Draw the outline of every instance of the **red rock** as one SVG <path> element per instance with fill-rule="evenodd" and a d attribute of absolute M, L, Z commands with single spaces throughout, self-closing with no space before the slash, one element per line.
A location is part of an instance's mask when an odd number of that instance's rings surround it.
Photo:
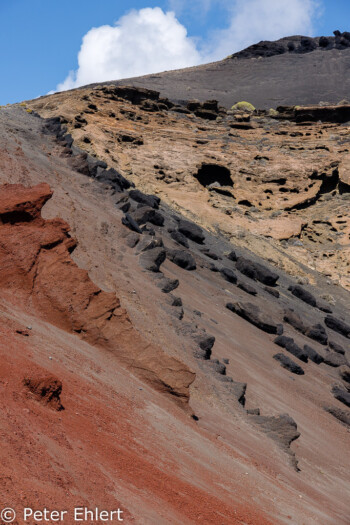
<path fill-rule="evenodd" d="M 0 188 L 0 239 L 0 289 L 11 291 L 12 300 L 24 302 L 28 309 L 34 307 L 43 319 L 65 330 L 78 334 L 90 343 L 101 346 L 111 351 L 127 366 L 158 390 L 173 395 L 175 399 L 187 402 L 189 397 L 189 386 L 196 376 L 188 367 L 176 359 L 168 356 L 159 348 L 146 343 L 133 327 L 127 314 L 114 294 L 102 291 L 91 281 L 86 270 L 80 269 L 71 258 L 70 254 L 76 246 L 76 241 L 70 237 L 68 224 L 60 219 L 44 220 L 41 216 L 41 210 L 46 201 L 51 198 L 52 192 L 47 184 L 40 184 L 32 188 L 26 188 L 21 185 L 5 185 Z"/>

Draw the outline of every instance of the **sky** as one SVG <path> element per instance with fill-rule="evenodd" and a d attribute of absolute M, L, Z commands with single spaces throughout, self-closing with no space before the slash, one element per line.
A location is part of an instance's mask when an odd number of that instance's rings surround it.
<path fill-rule="evenodd" d="M 272 40 L 295 34 L 314 36 L 332 35 L 334 30 L 350 31 L 350 0 L 131 0 L 127 1 L 121 0 L 0 0 L 0 63 L 1 67 L 0 104 L 12 103 L 41 96 L 53 91 L 69 89 L 93 82 L 102 82 L 196 65 L 220 59 L 261 40 Z"/>

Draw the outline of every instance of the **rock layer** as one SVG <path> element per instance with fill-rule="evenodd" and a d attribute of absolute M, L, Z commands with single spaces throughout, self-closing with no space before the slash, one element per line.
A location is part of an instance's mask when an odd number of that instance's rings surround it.
<path fill-rule="evenodd" d="M 126 311 L 121 307 L 120 302 L 113 293 L 106 293 L 93 284 L 86 271 L 79 268 L 72 260 L 70 254 L 76 246 L 76 241 L 70 237 L 68 224 L 60 219 L 45 220 L 41 216 L 41 210 L 46 201 L 51 198 L 52 192 L 47 184 L 40 184 L 32 188 L 26 188 L 21 185 L 5 185 L 0 188 L 0 285 L 2 290 L 13 294 L 36 309 L 44 319 L 68 331 L 78 334 L 88 342 L 108 349 L 135 373 L 153 385 L 156 389 L 169 393 L 179 400 L 187 402 L 189 397 L 189 386 L 194 380 L 194 373 L 180 361 L 166 355 L 160 348 L 147 344 L 133 328 Z"/>

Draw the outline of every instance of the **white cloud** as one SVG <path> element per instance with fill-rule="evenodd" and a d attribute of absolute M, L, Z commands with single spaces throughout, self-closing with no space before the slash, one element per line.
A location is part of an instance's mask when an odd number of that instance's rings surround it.
<path fill-rule="evenodd" d="M 238 0 L 226 2 L 230 15 L 230 22 L 227 28 L 213 33 L 208 44 L 203 48 L 202 53 L 206 61 L 217 60 L 262 40 L 275 40 L 282 37 L 301 34 L 306 35 L 311 35 L 313 31 L 313 21 L 318 14 L 320 6 L 318 0 Z"/>
<path fill-rule="evenodd" d="M 114 80 L 174 69 L 187 67 L 214 60 L 218 60 L 261 40 L 272 40 L 295 34 L 311 35 L 313 30 L 313 21 L 318 14 L 321 0 L 193 0 L 198 8 L 202 8 L 202 12 L 208 12 L 216 6 L 226 8 L 228 23 L 226 28 L 212 32 L 207 38 L 201 40 L 188 37 L 186 28 L 178 21 L 173 11 L 165 12 L 159 7 L 131 11 L 119 19 L 114 26 L 107 25 L 91 29 L 84 37 L 78 56 L 78 70 L 70 72 L 67 78 L 56 87 L 59 91 L 73 88 L 95 82 Z M 184 8 L 184 0 L 169 0 L 173 8 L 179 11 Z"/>
<path fill-rule="evenodd" d="M 78 70 L 70 73 L 63 83 L 57 86 L 58 90 L 70 89 L 90 83 L 142 75 L 150 73 L 190 66 L 200 63 L 201 57 L 193 40 L 188 37 L 186 29 L 176 18 L 173 12 L 164 13 L 160 7 L 154 8 L 145 8 L 138 11 L 133 10 L 118 20 L 115 26 L 103 26 L 91 29 L 84 37 L 78 57 Z"/>

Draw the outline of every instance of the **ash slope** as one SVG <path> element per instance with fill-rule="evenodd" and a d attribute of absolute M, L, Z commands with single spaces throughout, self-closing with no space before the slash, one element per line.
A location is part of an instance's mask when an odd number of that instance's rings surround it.
<path fill-rule="evenodd" d="M 73 254 L 75 262 L 86 269 L 100 288 L 116 292 L 136 328 L 151 343 L 187 364 L 197 375 L 190 389 L 190 405 L 199 419 L 197 424 L 160 394 L 152 391 L 129 374 L 110 354 L 33 317 L 18 304 L 16 309 L 4 298 L 3 319 L 9 331 L 2 347 L 10 386 L 2 390 L 4 405 L 9 406 L 8 421 L 25 429 L 25 437 L 31 444 L 35 458 L 46 455 L 54 440 L 55 460 L 60 473 L 59 480 L 51 470 L 48 479 L 52 493 L 59 487 L 61 501 L 72 503 L 77 492 L 104 494 L 108 487 L 107 501 L 121 502 L 138 523 L 216 523 L 285 523 L 347 523 L 346 492 L 349 471 L 344 468 L 348 443 L 345 421 L 348 347 L 349 338 L 324 324 L 327 315 L 348 318 L 345 291 L 320 279 L 318 288 L 306 287 L 316 298 L 316 307 L 305 303 L 289 289 L 296 281 L 242 247 L 228 257 L 232 247 L 224 237 L 181 223 L 182 215 L 155 199 L 147 200 L 151 206 L 139 206 L 145 197 L 129 188 L 117 172 L 107 172 L 97 157 L 88 157 L 75 146 L 55 119 L 46 130 L 43 121 L 18 106 L 1 111 L 1 181 L 29 185 L 47 181 L 55 193 L 44 209 L 44 217 L 59 216 L 68 221 L 79 244 Z M 25 369 L 37 363 L 63 380 L 62 404 L 67 409 L 45 426 L 47 413 L 17 391 Z M 40 472 L 34 469 L 23 449 L 23 435 L 16 440 L 17 456 L 6 452 L 13 443 L 11 429 L 6 427 L 3 452 L 6 459 L 7 495 L 13 490 L 27 494 L 33 478 L 43 500 L 46 489 L 40 485 Z M 24 360 L 23 345 L 14 338 L 23 337 L 8 321 L 14 317 L 25 326 L 29 322 L 36 330 L 29 338 Z M 93 487 L 81 479 L 85 462 L 93 450 L 99 457 Z M 326 287 L 338 302 L 328 314 L 318 294 Z M 283 323 L 285 336 L 293 338 L 296 345 L 283 348 L 273 342 Z M 291 366 L 277 354 L 288 357 L 306 373 L 300 375 L 281 366 Z M 47 98 L 52 114 L 63 109 L 55 97 Z M 39 437 L 24 420 L 31 418 L 41 424 Z M 62 461 L 67 453 L 67 441 L 72 448 L 69 456 L 75 472 Z M 254 275 L 244 268 L 244 258 L 256 267 Z M 125 112 L 123 101 L 115 101 L 116 107 Z M 177 281 L 179 285 L 170 292 L 166 286 Z M 320 342 L 324 333 L 332 348 Z M 135 502 L 135 484 L 142 498 Z M 318 323 L 322 326 L 311 332 L 307 329 Z M 304 345 L 314 348 L 306 357 Z M 59 364 L 47 362 L 49 353 Z M 116 433 L 118 419 L 125 422 Z M 103 440 L 93 438 L 103 430 Z M 300 471 L 295 471 L 295 453 Z M 203 514 L 203 499 L 209 503 Z M 98 413 L 97 426 L 92 415 Z M 11 354 L 6 351 L 11 340 Z M 121 123 L 114 122 L 116 132 Z M 153 269 L 158 262 L 160 272 Z M 330 459 L 329 442 L 333 446 Z"/>
<path fill-rule="evenodd" d="M 274 42 L 261 42 L 229 57 L 220 61 L 195 67 L 115 81 L 110 83 L 117 85 L 130 85 L 158 90 L 163 96 L 175 101 L 193 99 L 203 100 L 216 99 L 219 103 L 228 108 L 238 101 L 247 100 L 259 109 L 274 108 L 281 105 L 302 105 L 317 104 L 321 101 L 336 104 L 341 100 L 349 98 L 350 88 L 350 34 L 346 32 L 337 36 L 313 38 L 298 36 L 287 37 Z"/>

